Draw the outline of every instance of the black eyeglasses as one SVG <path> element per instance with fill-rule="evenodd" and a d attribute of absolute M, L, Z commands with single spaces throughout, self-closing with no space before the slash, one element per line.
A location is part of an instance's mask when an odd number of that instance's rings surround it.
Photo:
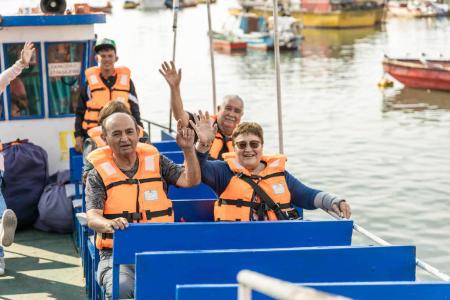
<path fill-rule="evenodd" d="M 252 149 L 256 149 L 260 147 L 261 143 L 260 141 L 252 141 L 248 142 L 244 141 L 239 141 L 241 142 L 236 142 L 237 147 L 242 150 L 244 150 L 247 148 L 247 144 L 248 146 L 249 144 Z"/>

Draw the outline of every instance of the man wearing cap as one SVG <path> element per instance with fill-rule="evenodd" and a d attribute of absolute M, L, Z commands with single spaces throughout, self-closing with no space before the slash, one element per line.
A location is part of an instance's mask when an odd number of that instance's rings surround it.
<path fill-rule="evenodd" d="M 85 71 L 86 85 L 81 89 L 80 98 L 76 112 L 75 127 L 75 134 L 76 142 L 75 149 L 80 152 L 83 150 L 83 145 L 84 141 L 87 137 L 87 130 L 94 127 L 98 126 L 98 119 L 99 113 L 105 104 L 113 100 L 123 101 L 130 110 L 132 115 L 140 126 L 143 126 L 140 118 L 140 114 L 138 102 L 134 84 L 130 77 L 131 71 L 126 67 L 115 67 L 115 63 L 119 60 L 116 51 L 116 44 L 112 39 L 104 39 L 98 40 L 94 49 L 96 54 L 96 60 L 99 66 L 89 68 Z"/>

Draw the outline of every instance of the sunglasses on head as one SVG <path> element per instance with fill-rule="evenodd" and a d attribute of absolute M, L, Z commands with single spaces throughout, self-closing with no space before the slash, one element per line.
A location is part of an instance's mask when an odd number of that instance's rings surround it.
<path fill-rule="evenodd" d="M 260 147 L 261 143 L 260 141 L 249 141 L 251 142 L 243 141 L 239 141 L 241 142 L 236 142 L 237 147 L 242 150 L 246 149 L 248 144 L 252 149 L 256 149 Z"/>

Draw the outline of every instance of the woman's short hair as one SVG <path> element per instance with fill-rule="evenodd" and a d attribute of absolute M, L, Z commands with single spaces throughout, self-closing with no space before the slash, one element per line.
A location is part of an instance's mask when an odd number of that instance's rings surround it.
<path fill-rule="evenodd" d="M 131 113 L 129 109 L 123 102 L 116 100 L 107 103 L 101 110 L 99 114 L 99 124 L 102 124 L 105 119 L 111 115 L 115 113 L 121 112 L 124 113 L 131 115 Z"/>
<path fill-rule="evenodd" d="M 263 131 L 262 127 L 257 123 L 255 122 L 242 122 L 235 128 L 232 134 L 232 141 L 234 146 L 235 140 L 239 135 L 244 134 L 252 134 L 258 136 L 260 139 L 262 144 L 264 144 Z"/>

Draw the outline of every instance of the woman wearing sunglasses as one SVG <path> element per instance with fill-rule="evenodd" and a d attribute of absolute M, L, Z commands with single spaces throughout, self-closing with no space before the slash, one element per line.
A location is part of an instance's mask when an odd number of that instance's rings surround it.
<path fill-rule="evenodd" d="M 294 205 L 305 209 L 322 208 L 333 211 L 341 217 L 348 218 L 352 215 L 349 204 L 342 198 L 336 195 L 307 187 L 297 179 L 285 170 L 286 157 L 282 155 L 263 155 L 264 140 L 262 127 L 258 124 L 253 122 L 246 122 L 239 124 L 232 134 L 232 140 L 235 152 L 223 154 L 224 161 L 208 161 L 208 153 L 217 129 L 210 125 L 208 112 L 204 114 L 200 111 L 199 116 L 195 116 L 196 125 L 190 121 L 199 138 L 196 147 L 202 174 L 202 181 L 213 189 L 219 197 L 215 204 L 214 217 L 216 221 L 255 221 L 299 219 L 298 213 L 293 207 Z"/>

